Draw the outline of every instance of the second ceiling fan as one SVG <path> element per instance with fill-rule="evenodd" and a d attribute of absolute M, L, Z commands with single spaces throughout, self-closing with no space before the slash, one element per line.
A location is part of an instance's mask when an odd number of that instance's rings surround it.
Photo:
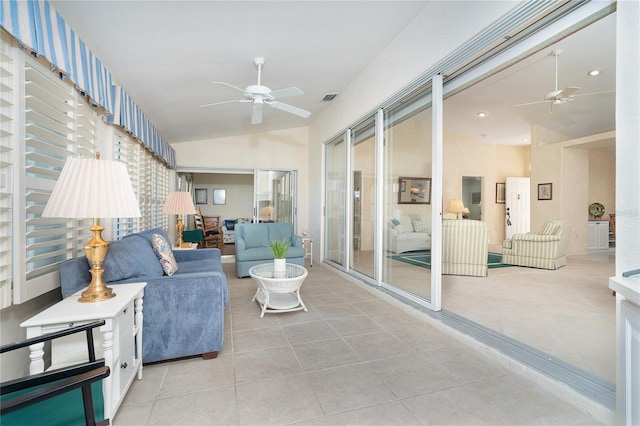
<path fill-rule="evenodd" d="M 543 100 L 518 104 L 513 106 L 517 107 L 538 104 L 548 104 L 550 107 L 550 112 L 553 112 L 553 106 L 562 104 L 574 101 L 575 98 L 581 96 L 587 96 L 613 93 L 611 92 L 597 92 L 581 94 L 574 94 L 581 88 L 573 86 L 568 86 L 563 89 L 558 89 L 558 59 L 562 51 L 560 50 L 554 50 L 549 54 L 555 58 L 555 90 L 546 93 Z"/>
<path fill-rule="evenodd" d="M 304 94 L 298 87 L 291 87 L 272 91 L 268 87 L 261 85 L 261 76 L 262 68 L 265 62 L 264 58 L 258 57 L 253 61 L 258 70 L 258 75 L 257 84 L 248 86 L 244 89 L 235 86 L 224 82 L 214 82 L 214 84 L 224 85 L 242 93 L 245 98 L 218 102 L 201 105 L 201 107 L 207 107 L 211 106 L 237 102 L 252 103 L 252 111 L 251 124 L 262 124 L 263 107 L 265 104 L 277 109 L 296 115 L 303 118 L 308 118 L 312 113 L 305 110 L 279 101 L 279 99 L 296 96 Z"/>

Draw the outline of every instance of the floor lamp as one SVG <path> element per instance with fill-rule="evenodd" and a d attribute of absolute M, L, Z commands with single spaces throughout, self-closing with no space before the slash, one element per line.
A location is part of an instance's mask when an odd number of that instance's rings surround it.
<path fill-rule="evenodd" d="M 104 228 L 100 224 L 100 218 L 128 218 L 141 216 L 138 203 L 125 164 L 120 162 L 99 159 L 98 153 L 95 159 L 79 158 L 69 158 L 65 163 L 41 216 L 43 217 L 81 219 L 93 218 L 92 238 L 84 247 L 85 253 L 92 266 L 90 270 L 92 279 L 87 289 L 81 295 L 79 302 L 98 302 L 115 297 L 115 292 L 104 283 L 102 276 L 104 272 L 102 265 L 109 251 L 109 243 L 102 239 L 101 233 Z"/>
<path fill-rule="evenodd" d="M 183 247 L 183 238 L 184 224 L 182 220 L 182 214 L 195 214 L 196 210 L 190 193 L 181 191 L 177 191 L 169 193 L 169 194 L 163 208 L 162 213 L 165 214 L 173 214 L 178 215 L 176 227 L 177 240 L 176 247 Z"/>

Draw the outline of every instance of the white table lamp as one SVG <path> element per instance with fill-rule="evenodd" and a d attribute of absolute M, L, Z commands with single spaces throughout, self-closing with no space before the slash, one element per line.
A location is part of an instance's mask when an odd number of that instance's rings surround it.
<path fill-rule="evenodd" d="M 176 247 L 182 247 L 183 243 L 182 236 L 183 236 L 184 226 L 181 215 L 186 214 L 195 214 L 196 210 L 190 193 L 182 191 L 176 191 L 169 194 L 163 208 L 162 213 L 165 214 L 174 214 L 178 215 L 176 227 L 177 240 Z"/>
<path fill-rule="evenodd" d="M 112 298 L 116 295 L 104 282 L 102 276 L 104 271 L 102 264 L 108 253 L 109 243 L 102 239 L 101 233 L 104 228 L 100 224 L 100 218 L 120 218 L 141 216 L 137 200 L 125 164 L 120 162 L 99 159 L 99 154 L 96 154 L 96 159 L 76 158 L 67 159 L 41 216 L 46 217 L 81 219 L 93 218 L 92 238 L 84 247 L 86 255 L 92 265 L 91 271 L 92 279 L 86 291 L 82 293 L 79 302 L 98 302 Z"/>

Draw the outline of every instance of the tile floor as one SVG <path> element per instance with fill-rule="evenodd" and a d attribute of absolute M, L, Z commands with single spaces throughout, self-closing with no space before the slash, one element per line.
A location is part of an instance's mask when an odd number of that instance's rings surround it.
<path fill-rule="evenodd" d="M 114 421 L 114 425 L 242 425 L 339 424 L 377 425 L 444 424 L 473 425 L 485 424 L 526 425 L 537 424 L 560 425 L 600 424 L 597 420 L 547 392 L 545 386 L 528 381 L 500 363 L 487 352 L 471 348 L 453 334 L 436 326 L 420 314 L 412 315 L 323 265 L 313 265 L 302 289 L 302 296 L 310 311 L 267 315 L 260 320 L 258 304 L 250 302 L 256 287 L 250 279 L 236 279 L 233 263 L 223 265 L 229 281 L 230 304 L 227 310 L 224 348 L 216 360 L 196 358 L 144 366 L 144 380 L 134 382 Z"/>

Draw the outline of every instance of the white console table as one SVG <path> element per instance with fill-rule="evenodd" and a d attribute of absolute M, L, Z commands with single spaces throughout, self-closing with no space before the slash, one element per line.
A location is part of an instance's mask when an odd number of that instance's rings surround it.
<path fill-rule="evenodd" d="M 116 297 L 105 301 L 92 303 L 78 303 L 80 292 L 70 296 L 21 324 L 27 331 L 27 339 L 98 320 L 105 320 L 105 325 L 99 328 L 100 333 L 94 334 L 94 342 L 97 358 L 105 358 L 105 363 L 110 369 L 110 374 L 103 382 L 104 407 L 105 417 L 113 419 L 137 372 L 138 381 L 142 379 L 142 350 L 143 298 L 145 282 L 113 286 Z M 59 368 L 87 361 L 88 357 L 85 337 L 83 333 L 54 340 L 51 346 L 51 369 Z M 44 342 L 30 346 L 30 374 L 42 373 L 45 369 L 44 356 Z"/>

